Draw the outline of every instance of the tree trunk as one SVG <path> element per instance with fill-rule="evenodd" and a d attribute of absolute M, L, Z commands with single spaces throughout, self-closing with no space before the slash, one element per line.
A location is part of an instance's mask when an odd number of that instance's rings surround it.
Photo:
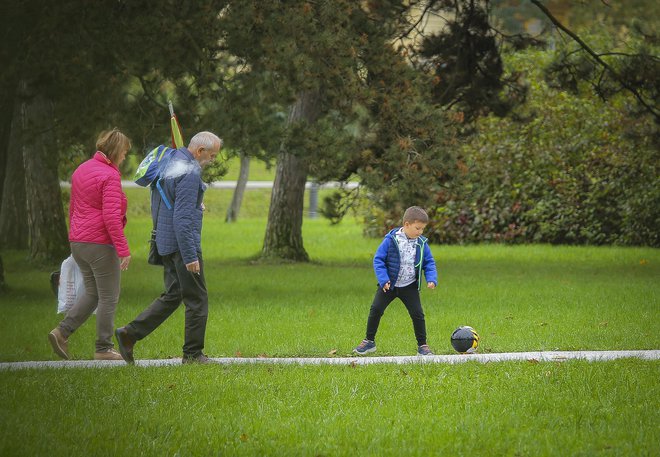
<path fill-rule="evenodd" d="M 3 190 L 6 173 L 9 149 L 9 142 L 14 106 L 15 90 L 10 90 L 4 93 L 0 93 L 0 203 L 2 200 Z"/>
<path fill-rule="evenodd" d="M 21 142 L 25 172 L 25 181 L 30 249 L 30 260 L 42 262 L 59 262 L 69 254 L 69 246 L 58 175 L 58 154 L 56 150 L 53 132 L 53 103 L 43 95 L 35 91 L 27 81 L 23 80 L 19 85 L 19 91 L 21 106 Z"/>
<path fill-rule="evenodd" d="M 288 151 L 288 147 L 285 140 L 282 145 L 277 160 L 276 174 L 273 186 L 265 237 L 262 253 L 262 258 L 274 258 L 295 261 L 308 261 L 309 257 L 304 248 L 302 234 L 302 226 L 304 195 L 308 166 L 305 157 L 300 157 Z M 290 110 L 288 121 L 289 126 L 302 122 L 312 124 L 316 121 L 319 115 L 319 96 L 315 93 L 303 92 Z"/>
<path fill-rule="evenodd" d="M 226 222 L 236 222 L 241 206 L 249 174 L 250 158 L 243 152 L 240 153 L 240 170 L 239 175 L 231 204 L 227 211 Z"/>
<path fill-rule="evenodd" d="M 4 269 L 1 255 L 0 258 L 0 293 L 4 293 L 7 289 L 4 276 Z"/>
<path fill-rule="evenodd" d="M 5 176 L 2 188 L 2 199 L 0 205 L 0 248 L 24 249 L 28 248 L 28 236 L 27 207 L 25 191 L 25 174 L 20 139 L 20 104 L 18 99 L 15 104 L 13 118 L 10 127 L 10 137 L 8 142 L 7 151 Z"/>
<path fill-rule="evenodd" d="M 296 261 L 309 261 L 308 255 L 304 249 L 302 235 L 302 225 L 304 190 L 307 174 L 307 166 L 302 159 L 290 153 L 280 152 L 277 161 L 276 175 L 273 186 L 265 237 L 262 253 L 262 257 Z"/>

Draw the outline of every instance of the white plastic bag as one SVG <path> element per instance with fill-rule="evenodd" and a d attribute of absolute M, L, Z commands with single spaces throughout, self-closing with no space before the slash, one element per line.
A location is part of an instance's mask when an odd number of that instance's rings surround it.
<path fill-rule="evenodd" d="M 58 313 L 65 313 L 72 307 L 78 297 L 85 294 L 83 275 L 73 257 L 70 256 L 62 262 L 61 266 L 58 290 Z"/>

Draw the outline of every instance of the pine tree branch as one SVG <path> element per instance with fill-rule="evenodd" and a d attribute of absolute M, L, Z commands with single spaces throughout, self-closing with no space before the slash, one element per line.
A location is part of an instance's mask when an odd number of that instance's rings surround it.
<path fill-rule="evenodd" d="M 398 36 L 399 41 L 405 38 L 409 38 L 410 33 L 412 33 L 419 25 L 425 18 L 429 10 L 435 5 L 435 1 L 430 1 L 425 7 L 419 16 L 419 17 L 408 29 Z"/>
<path fill-rule="evenodd" d="M 154 94 L 149 87 L 149 83 L 144 79 L 142 75 L 136 75 L 136 77 L 140 83 L 144 93 L 148 100 L 149 100 L 157 106 L 164 109 L 168 109 L 167 105 L 157 100 Z"/>
<path fill-rule="evenodd" d="M 660 112 L 652 106 L 647 103 L 639 92 L 632 86 L 606 62 L 577 35 L 562 24 L 552 14 L 539 0 L 531 0 L 531 3 L 537 6 L 550 21 L 558 28 L 568 35 L 601 66 L 613 76 L 616 81 L 620 84 L 634 96 L 642 106 L 658 120 L 660 119 Z"/>

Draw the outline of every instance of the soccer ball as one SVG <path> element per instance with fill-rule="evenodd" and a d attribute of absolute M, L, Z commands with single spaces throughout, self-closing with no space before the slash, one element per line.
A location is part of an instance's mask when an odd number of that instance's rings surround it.
<path fill-rule="evenodd" d="M 461 326 L 454 331 L 451 336 L 451 344 L 456 351 L 460 353 L 476 353 L 479 345 L 479 336 L 473 328 L 469 326 Z"/>

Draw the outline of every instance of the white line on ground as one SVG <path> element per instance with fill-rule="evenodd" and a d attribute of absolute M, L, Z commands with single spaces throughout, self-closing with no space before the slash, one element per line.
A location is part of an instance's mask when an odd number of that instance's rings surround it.
<path fill-rule="evenodd" d="M 296 365 L 351 365 L 436 363 L 455 364 L 473 361 L 483 363 L 507 361 L 554 362 L 578 359 L 595 362 L 626 358 L 637 358 L 647 360 L 660 360 L 660 350 L 632 350 L 630 351 L 564 351 L 542 352 L 498 353 L 489 354 L 414 356 L 364 357 L 285 358 L 271 358 L 267 357 L 249 358 L 210 358 L 213 362 L 224 365 L 239 364 L 273 364 Z M 125 366 L 125 362 L 120 361 L 74 360 L 72 361 L 41 361 L 7 362 L 0 363 L 0 370 L 38 369 L 53 368 L 95 368 Z M 152 359 L 150 360 L 136 360 L 135 365 L 141 367 L 169 366 L 182 364 L 180 359 Z"/>

